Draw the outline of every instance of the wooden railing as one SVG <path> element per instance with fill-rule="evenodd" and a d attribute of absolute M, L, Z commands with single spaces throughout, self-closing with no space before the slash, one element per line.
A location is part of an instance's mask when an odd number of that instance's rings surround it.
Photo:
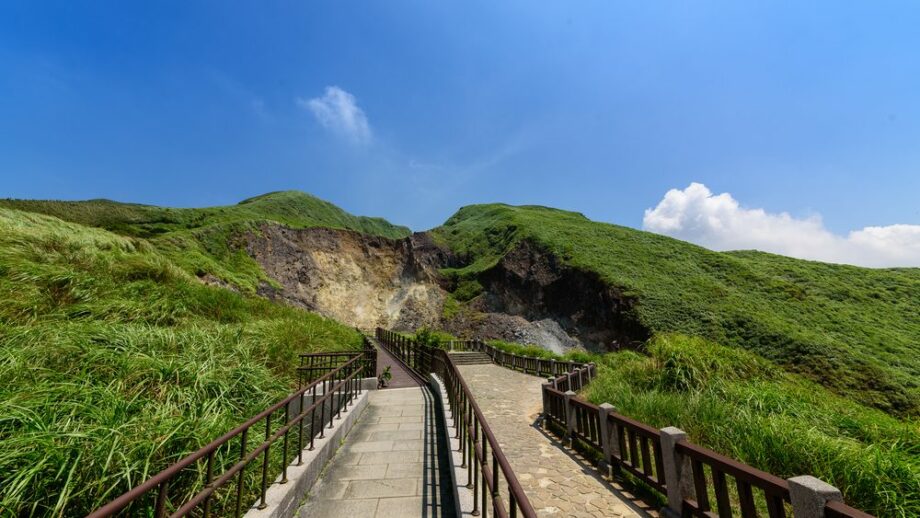
<path fill-rule="evenodd" d="M 545 426 L 547 430 L 557 433 L 573 447 L 585 450 L 601 459 L 598 467 L 606 477 L 625 472 L 667 498 L 670 515 L 708 517 L 756 517 L 761 510 L 771 518 L 782 518 L 786 516 L 821 516 L 809 513 L 816 509 L 823 509 L 823 515 L 830 518 L 866 518 L 872 515 L 843 504 L 838 490 L 812 477 L 797 477 L 786 480 L 756 469 L 688 441 L 685 433 L 672 427 L 659 430 L 620 414 L 609 404 L 596 405 L 577 397 L 576 392 L 595 376 L 594 364 L 588 364 L 550 380 L 542 385 Z M 802 490 L 792 491 L 792 484 Z"/>
<path fill-rule="evenodd" d="M 487 517 L 490 507 L 495 518 L 517 517 L 536 518 L 536 514 L 465 381 L 460 374 L 449 355 L 444 349 L 425 345 L 393 332 L 377 328 L 376 336 L 382 346 L 420 376 L 427 379 L 433 373 L 444 382 L 454 426 L 455 438 L 459 439 L 462 462 L 461 467 L 466 468 L 468 474 L 467 487 L 472 490 L 473 499 L 472 515 Z"/>

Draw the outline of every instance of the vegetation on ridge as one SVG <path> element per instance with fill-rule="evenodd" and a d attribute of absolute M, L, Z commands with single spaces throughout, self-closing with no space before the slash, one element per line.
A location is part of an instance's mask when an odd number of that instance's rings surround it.
<path fill-rule="evenodd" d="M 261 196 L 231 207 L 171 209 L 102 201 L 78 202 L 0 201 L 0 508 L 21 515 L 59 515 L 85 511 L 108 500 L 287 393 L 290 367 L 297 352 L 358 347 L 356 331 L 312 314 L 206 285 L 200 280 L 228 282 L 246 294 L 270 280 L 242 248 L 239 236 L 270 220 L 298 228 L 325 226 L 394 237 L 408 235 L 408 229 L 368 218 L 357 218 L 303 193 L 285 192 Z M 467 206 L 432 234 L 466 260 L 467 267 L 444 271 L 457 280 L 444 314 L 467 310 L 466 303 L 484 292 L 479 276 L 525 239 L 574 267 L 596 272 L 617 292 L 636 301 L 635 318 L 655 337 L 640 350 L 603 354 L 573 353 L 580 359 L 598 362 L 600 375 L 585 394 L 596 402 L 611 401 L 625 414 L 657 426 L 674 425 L 687 429 L 693 440 L 782 477 L 810 473 L 840 486 L 849 503 L 883 516 L 920 515 L 920 424 L 917 419 L 920 402 L 920 269 L 875 270 L 810 262 L 755 252 L 717 253 L 662 236 L 591 221 L 579 214 L 540 207 Z M 548 357 L 551 353 L 509 343 L 499 346 Z M 446 337 L 430 331 L 419 337 L 433 342 Z M 59 219 L 1 207 L 55 215 Z"/>
<path fill-rule="evenodd" d="M 172 232 L 199 229 L 215 225 L 260 221 L 274 221 L 292 228 L 324 227 L 354 230 L 367 234 L 400 239 L 409 235 L 410 231 L 407 227 L 392 225 L 383 219 L 352 215 L 333 204 L 300 191 L 280 191 L 265 194 L 244 200 L 235 205 L 203 208 L 174 208 L 116 202 L 107 200 L 68 201 L 0 199 L 0 206 L 21 210 L 41 213 L 88 226 L 103 228 L 122 235 L 147 238 Z"/>
<path fill-rule="evenodd" d="M 382 219 L 355 216 L 330 203 L 300 191 L 283 191 L 266 194 L 245 200 L 236 205 L 204 208 L 169 208 L 101 200 L 78 201 L 0 200 L 0 206 L 54 216 L 67 221 L 105 229 L 124 236 L 144 238 L 174 264 L 189 273 L 202 277 L 209 276 L 247 293 L 254 293 L 260 284 L 274 284 L 243 248 L 240 236 L 250 232 L 258 232 L 260 225 L 273 222 L 295 229 L 318 227 L 352 230 L 362 233 L 400 239 L 410 234 L 409 228 L 393 225 Z"/>
<path fill-rule="evenodd" d="M 597 272 L 610 286 L 636 301 L 635 312 L 637 320 L 653 333 L 678 333 L 703 337 L 720 344 L 743 347 L 818 382 L 841 395 L 898 416 L 920 416 L 920 269 L 871 269 L 806 261 L 756 252 L 719 253 L 664 236 L 589 220 L 580 214 L 542 207 L 495 204 L 464 207 L 433 233 L 440 241 L 468 260 L 468 267 L 445 272 L 462 279 L 472 279 L 498 262 L 510 250 L 525 239 L 537 244 L 573 267 Z"/>
<path fill-rule="evenodd" d="M 174 263 L 146 239 L 126 237 L 45 216 L 0 208 L 0 510 L 20 516 L 74 516 L 83 514 L 108 501 L 290 393 L 297 353 L 360 347 L 360 336 L 355 330 L 310 313 L 205 285 Z"/>

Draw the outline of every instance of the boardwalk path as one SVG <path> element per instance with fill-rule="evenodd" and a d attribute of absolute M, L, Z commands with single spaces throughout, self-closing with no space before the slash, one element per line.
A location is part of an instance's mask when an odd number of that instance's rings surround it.
<path fill-rule="evenodd" d="M 594 518 L 624 516 L 642 516 L 638 510 L 617 497 L 608 484 L 600 479 L 594 472 L 577 462 L 533 425 L 542 409 L 541 385 L 545 380 L 491 364 L 487 365 L 462 365 L 458 367 L 530 500 L 540 517 Z"/>
<path fill-rule="evenodd" d="M 298 516 L 305 518 L 363 518 L 368 517 L 403 518 L 434 518 L 455 516 L 455 504 L 449 486 L 449 465 L 445 459 L 447 445 L 435 415 L 440 411 L 428 390 L 422 386 L 385 351 L 379 350 L 378 359 L 379 370 L 390 364 L 393 378 L 388 389 L 370 392 L 368 407 L 302 505 Z M 445 480 L 444 487 L 438 483 Z"/>

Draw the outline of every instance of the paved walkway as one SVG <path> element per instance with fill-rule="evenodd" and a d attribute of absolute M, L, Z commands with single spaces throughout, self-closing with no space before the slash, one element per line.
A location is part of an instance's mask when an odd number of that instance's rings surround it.
<path fill-rule="evenodd" d="M 377 371 L 376 375 L 378 376 L 389 366 L 392 377 L 387 388 L 396 388 L 415 387 L 420 386 L 419 380 L 414 374 L 404 367 L 402 363 L 387 351 L 381 347 L 377 345 Z"/>
<path fill-rule="evenodd" d="M 617 497 L 612 486 L 606 482 L 591 468 L 573 459 L 570 453 L 560 447 L 558 441 L 553 441 L 534 425 L 542 409 L 541 384 L 546 380 L 494 365 L 462 365 L 458 367 L 532 504 L 540 517 L 594 518 L 628 516 L 643 516 L 642 511 Z"/>
<path fill-rule="evenodd" d="M 455 517 L 453 494 L 449 486 L 450 466 L 446 460 L 447 449 L 445 435 L 437 418 L 437 404 L 427 389 L 416 386 L 412 388 L 393 388 L 370 392 L 368 407 L 301 506 L 298 516 L 305 518 L 351 518 L 382 517 L 386 518 Z M 443 488 L 439 483 L 440 479 L 446 481 Z"/>

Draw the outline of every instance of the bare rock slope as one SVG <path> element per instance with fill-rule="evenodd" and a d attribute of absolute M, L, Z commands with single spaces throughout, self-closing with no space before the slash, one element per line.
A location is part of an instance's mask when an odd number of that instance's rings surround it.
<path fill-rule="evenodd" d="M 267 224 L 244 237 L 246 251 L 280 287 L 263 285 L 260 294 L 317 312 L 363 329 L 379 326 L 403 330 L 412 330 L 425 326 L 447 329 L 457 335 L 539 344 L 558 353 L 577 346 L 597 350 L 615 349 L 646 338 L 646 331 L 631 318 L 632 301 L 615 292 L 592 274 L 565 266 L 553 256 L 526 242 L 520 244 L 493 267 L 478 277 L 485 290 L 458 312 L 445 317 L 444 306 L 450 295 L 451 283 L 439 273 L 442 268 L 463 266 L 462 261 L 432 240 L 428 234 L 418 233 L 403 239 L 392 239 L 350 231 L 324 228 L 292 229 L 279 225 Z"/>
<path fill-rule="evenodd" d="M 368 329 L 378 326 L 410 329 L 437 324 L 446 292 L 439 286 L 436 265 L 440 264 L 437 248 L 426 244 L 423 234 L 397 240 L 350 231 L 323 228 L 291 229 L 276 225 L 263 225 L 261 231 L 246 235 L 246 250 L 282 288 L 276 289 L 264 285 L 260 294 L 312 310 L 360 328 Z"/>

